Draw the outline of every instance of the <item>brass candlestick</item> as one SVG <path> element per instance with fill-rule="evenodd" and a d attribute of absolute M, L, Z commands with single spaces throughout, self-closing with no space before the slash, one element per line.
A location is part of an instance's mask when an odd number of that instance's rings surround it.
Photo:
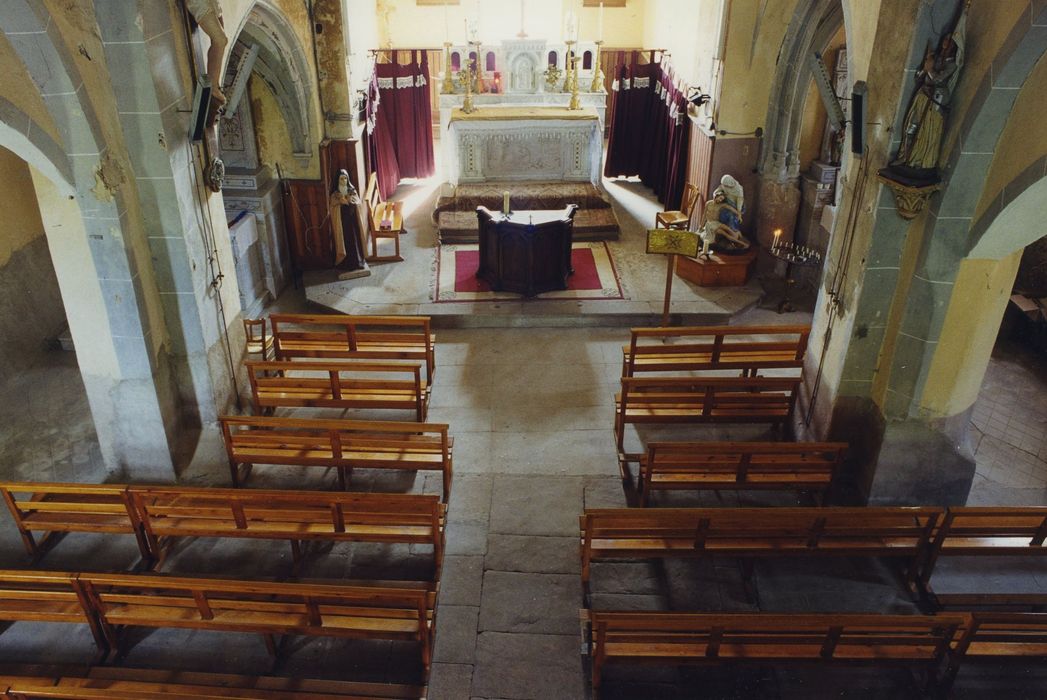
<path fill-rule="evenodd" d="M 449 42 L 444 42 L 445 52 L 445 64 L 444 77 L 441 89 L 442 94 L 454 94 L 454 85 L 452 73 L 451 48 L 452 44 Z"/>
<path fill-rule="evenodd" d="M 475 85 L 474 89 L 476 94 L 481 94 L 485 92 L 484 78 L 482 64 L 481 45 L 481 41 L 474 41 L 469 44 L 474 46 L 476 55 L 475 64 Z"/>
<path fill-rule="evenodd" d="M 472 83 L 472 67 L 475 62 L 473 59 L 467 59 L 466 64 L 466 79 L 464 80 L 466 91 L 462 107 L 462 111 L 466 114 L 474 113 L 475 109 L 473 102 Z"/>
<path fill-rule="evenodd" d="M 571 40 L 567 40 L 566 43 L 567 48 L 565 60 L 565 76 L 563 88 L 563 92 L 572 92 L 572 83 L 573 79 L 572 68 L 573 46 L 575 42 Z"/>
<path fill-rule="evenodd" d="M 602 70 L 601 55 L 601 51 L 603 40 L 597 40 L 596 45 L 595 60 L 591 86 L 590 87 L 590 92 L 601 92 L 604 88 L 604 75 Z"/>
<path fill-rule="evenodd" d="M 570 110 L 581 110 L 581 105 L 579 93 L 578 68 L 578 64 L 581 59 L 580 57 L 574 57 L 571 59 L 572 67 L 571 94 L 571 99 L 568 108 Z"/>

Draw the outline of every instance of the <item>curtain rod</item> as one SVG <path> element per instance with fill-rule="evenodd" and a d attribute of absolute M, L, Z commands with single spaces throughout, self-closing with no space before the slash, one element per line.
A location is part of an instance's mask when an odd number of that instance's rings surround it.
<path fill-rule="evenodd" d="M 443 51 L 445 47 L 440 45 L 439 47 L 414 47 L 388 48 L 368 49 L 368 55 L 374 56 L 380 53 L 384 53 L 404 51 Z M 603 51 L 615 50 L 622 51 L 654 52 L 666 55 L 671 55 L 671 51 L 659 48 L 653 49 L 641 49 L 626 47 L 603 47 Z M 463 47 L 468 44 L 462 44 Z M 492 44 L 491 47 L 496 46 Z"/>

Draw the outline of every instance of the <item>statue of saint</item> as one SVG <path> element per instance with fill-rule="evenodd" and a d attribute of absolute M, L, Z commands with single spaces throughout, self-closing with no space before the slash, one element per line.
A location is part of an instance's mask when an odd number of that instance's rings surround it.
<path fill-rule="evenodd" d="M 212 99 L 215 106 L 219 109 L 226 104 L 227 99 L 221 89 L 222 73 L 221 69 L 223 56 L 228 43 L 228 39 L 225 33 L 222 13 L 218 0 L 186 0 L 186 6 L 196 22 L 208 37 L 211 42 L 207 54 L 206 72 L 212 86 Z"/>
<path fill-rule="evenodd" d="M 356 208 L 362 201 L 355 187 L 351 184 L 347 171 L 343 169 L 339 171 L 335 186 L 329 197 L 329 207 L 335 255 L 335 267 L 342 271 L 338 279 L 351 279 L 370 275 L 370 270 L 365 258 L 363 244 L 357 232 L 359 227 Z"/>
<path fill-rule="evenodd" d="M 702 213 L 702 221 L 699 233 L 703 246 L 699 257 L 710 257 L 713 246 L 725 252 L 738 251 L 748 249 L 750 244 L 741 233 L 739 229 L 741 222 L 741 210 L 734 205 L 734 200 L 729 199 L 729 191 L 721 180 L 721 185 L 714 190 L 713 199 L 707 202 Z M 741 185 L 730 176 L 725 174 L 724 179 L 728 178 L 738 190 L 732 194 L 742 200 Z M 723 243 L 718 242 L 722 237 Z"/>
<path fill-rule="evenodd" d="M 896 159 L 892 161 L 890 170 L 909 179 L 935 181 L 939 180 L 937 172 L 946 117 L 949 110 L 949 104 L 963 65 L 964 55 L 966 12 L 965 7 L 953 30 L 942 36 L 936 49 L 926 51 L 921 70 L 916 73 L 917 89 L 905 117 L 901 144 Z"/>

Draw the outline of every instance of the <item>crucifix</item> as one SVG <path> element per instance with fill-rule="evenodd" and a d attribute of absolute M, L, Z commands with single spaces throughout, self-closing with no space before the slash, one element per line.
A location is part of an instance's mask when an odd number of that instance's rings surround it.
<path fill-rule="evenodd" d="M 526 4 L 526 0 L 520 0 L 520 30 L 516 37 L 523 39 L 528 37 L 525 27 Z"/>

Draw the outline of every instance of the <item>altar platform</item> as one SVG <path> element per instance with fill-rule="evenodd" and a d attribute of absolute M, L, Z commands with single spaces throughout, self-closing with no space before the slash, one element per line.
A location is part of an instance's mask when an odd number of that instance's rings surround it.
<path fill-rule="evenodd" d="M 662 207 L 643 184 L 630 180 L 603 180 L 602 185 L 622 229 L 619 240 L 582 245 L 593 246 L 592 272 L 599 288 L 574 294 L 542 295 L 528 300 L 513 295 L 491 300 L 460 293 L 454 301 L 436 301 L 439 249 L 432 211 L 442 188 L 434 181 L 401 185 L 393 198 L 404 202 L 407 232 L 400 243 L 405 262 L 373 265 L 370 277 L 341 282 L 329 273 L 306 273 L 306 298 L 314 311 L 359 314 L 430 315 L 436 327 L 568 327 L 589 326 L 620 327 L 659 325 L 665 284 L 666 258 L 645 253 L 646 231 Z M 673 283 L 671 314 L 674 324 L 728 324 L 733 317 L 755 307 L 763 292 L 755 278 L 742 287 L 703 288 L 676 277 Z"/>

